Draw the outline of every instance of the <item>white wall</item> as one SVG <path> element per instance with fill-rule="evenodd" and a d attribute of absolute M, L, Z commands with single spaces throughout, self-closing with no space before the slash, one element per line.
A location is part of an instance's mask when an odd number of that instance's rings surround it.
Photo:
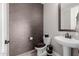
<path fill-rule="evenodd" d="M 0 2 L 0 52 L 1 54 L 2 42 L 2 6 Z"/>

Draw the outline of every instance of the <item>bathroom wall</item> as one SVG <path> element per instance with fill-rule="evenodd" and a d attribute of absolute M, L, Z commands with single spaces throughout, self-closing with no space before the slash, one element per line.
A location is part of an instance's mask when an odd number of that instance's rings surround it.
<path fill-rule="evenodd" d="M 54 52 L 55 51 L 62 55 L 63 53 L 62 46 L 55 42 L 54 37 L 55 36 L 59 34 L 58 27 L 58 4 L 52 3 L 46 3 L 48 4 L 44 4 L 44 34 L 47 33 L 51 36 L 49 37 L 52 37 L 52 42 L 51 42 L 54 48 Z"/>
<path fill-rule="evenodd" d="M 24 3 L 14 3 L 16 4 L 10 3 L 9 6 L 9 37 L 10 41 L 9 48 L 9 54 L 12 56 L 21 54 L 29 51 L 34 49 L 35 45 L 41 42 L 43 42 L 43 5 L 38 3 L 37 4 L 35 3 L 28 3 L 30 4 L 26 3 L 22 4 Z M 30 40 L 30 37 L 33 37 L 33 40 Z"/>
<path fill-rule="evenodd" d="M 45 4 L 44 5 L 44 34 L 47 33 L 49 34 L 52 39 L 51 45 L 52 44 L 54 48 L 54 52 L 55 51 L 61 55 L 63 55 L 63 50 L 62 46 L 57 43 L 54 38 L 55 36 L 59 35 L 63 35 L 67 32 L 65 31 L 61 32 L 63 31 L 58 31 L 58 4 L 56 3 L 47 3 Z M 78 50 L 76 49 L 72 49 L 72 55 L 78 55 Z M 75 32 L 70 32 L 71 35 L 75 34 L 73 33 Z"/>

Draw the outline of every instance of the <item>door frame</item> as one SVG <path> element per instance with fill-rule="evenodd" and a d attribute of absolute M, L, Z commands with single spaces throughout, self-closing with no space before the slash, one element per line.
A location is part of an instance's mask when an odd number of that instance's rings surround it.
<path fill-rule="evenodd" d="M 9 40 L 9 3 L 2 3 L 2 55 L 5 56 L 9 56 L 9 44 L 5 44 L 5 40 Z"/>

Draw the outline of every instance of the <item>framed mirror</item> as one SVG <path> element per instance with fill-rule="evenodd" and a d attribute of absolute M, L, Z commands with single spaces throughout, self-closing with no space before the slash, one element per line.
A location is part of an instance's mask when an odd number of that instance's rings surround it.
<path fill-rule="evenodd" d="M 76 28 L 78 20 L 79 7 L 79 3 L 59 3 L 58 6 L 58 11 L 59 19 L 58 24 L 59 22 L 58 26 L 59 24 L 59 31 L 68 31 L 75 32 L 76 30 Z"/>

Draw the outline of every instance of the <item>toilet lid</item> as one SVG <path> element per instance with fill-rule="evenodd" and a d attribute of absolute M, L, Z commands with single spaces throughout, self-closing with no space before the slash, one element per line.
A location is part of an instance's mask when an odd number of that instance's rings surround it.
<path fill-rule="evenodd" d="M 45 46 L 45 44 L 44 43 L 40 43 L 35 46 L 38 48 L 40 48 Z"/>

